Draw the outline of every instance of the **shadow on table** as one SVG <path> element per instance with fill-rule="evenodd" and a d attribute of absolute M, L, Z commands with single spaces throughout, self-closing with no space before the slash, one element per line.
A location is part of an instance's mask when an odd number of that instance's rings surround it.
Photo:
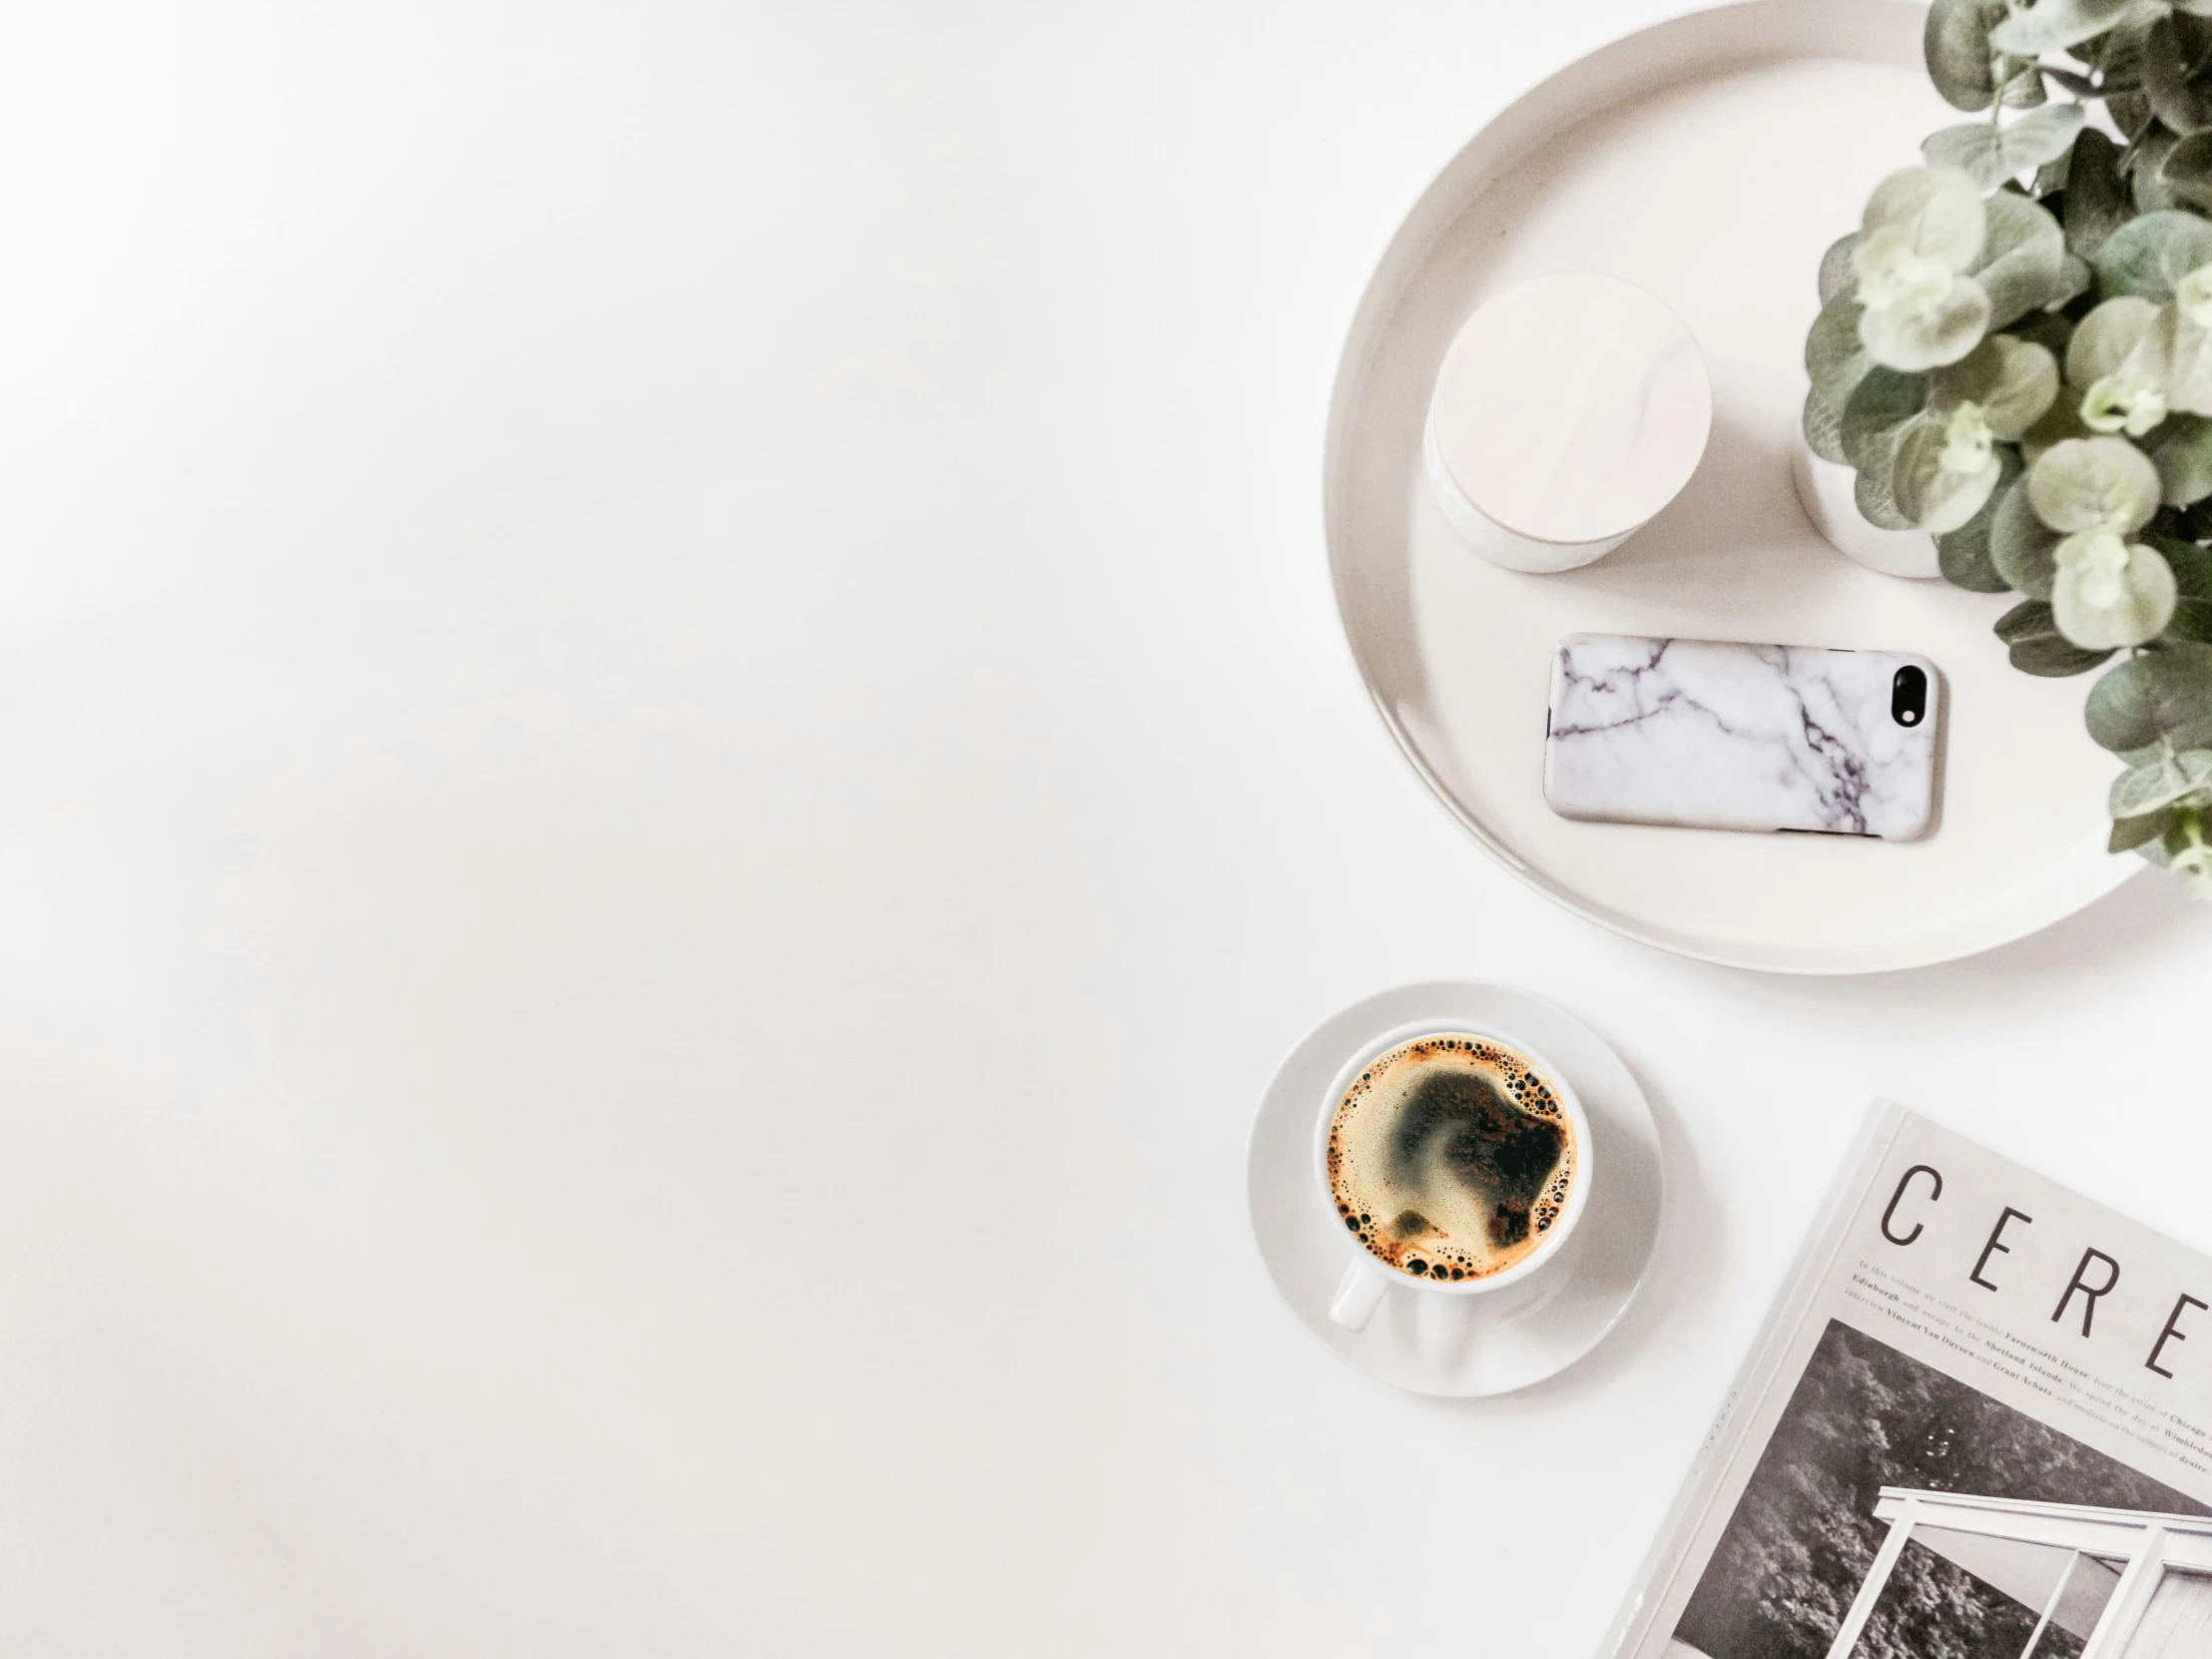
<path fill-rule="evenodd" d="M 1985 1005 L 1991 983 L 2000 982 L 2013 1000 L 2072 994 L 2093 983 L 2153 976 L 2161 965 L 2191 957 L 2212 940 L 2212 904 L 2188 896 L 2179 877 L 2145 864 L 2142 871 L 2093 904 L 2026 938 L 1965 958 L 1933 966 L 1858 976 L 1776 976 L 1735 969 L 1705 970 L 1783 1001 L 1861 1008 L 1873 1013 L 1951 1017 L 1959 1000 L 1970 998 Z"/>

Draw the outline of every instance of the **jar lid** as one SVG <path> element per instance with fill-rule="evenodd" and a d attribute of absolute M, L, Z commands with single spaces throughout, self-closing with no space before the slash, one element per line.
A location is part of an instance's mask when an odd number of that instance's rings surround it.
<path fill-rule="evenodd" d="M 1437 457 L 1468 501 L 1495 524 L 1531 540 L 1570 545 L 1620 537 L 1648 520 L 1683 488 L 1702 457 L 1711 422 L 1711 392 L 1702 355 L 1686 326 L 1654 296 L 1629 281 L 1593 274 L 1564 274 L 1534 278 L 1487 300 L 1464 323 L 1443 357 L 1431 406 L 1428 429 Z"/>

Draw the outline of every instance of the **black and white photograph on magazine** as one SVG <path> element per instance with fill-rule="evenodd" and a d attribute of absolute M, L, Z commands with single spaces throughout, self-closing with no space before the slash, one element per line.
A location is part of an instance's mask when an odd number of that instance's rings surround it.
<path fill-rule="evenodd" d="M 2129 1567 L 2162 1537 L 2164 1571 L 2131 1641 L 2105 1651 L 2135 1659 L 2212 1655 L 2212 1508 L 1839 1322 L 1830 1322 L 1679 1623 L 1670 1650 L 1679 1659 L 1920 1659 L 1939 1654 L 1988 1659 L 2078 1659 Z"/>
<path fill-rule="evenodd" d="M 1616 1627 L 1615 1659 L 2212 1659 L 2212 1262 L 1910 1111 L 1883 1105 L 1870 1121 Z"/>

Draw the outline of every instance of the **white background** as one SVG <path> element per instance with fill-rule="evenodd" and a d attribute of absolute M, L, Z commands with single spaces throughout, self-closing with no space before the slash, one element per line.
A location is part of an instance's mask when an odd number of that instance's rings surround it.
<path fill-rule="evenodd" d="M 1483 859 L 1424 794 L 1369 711 L 1335 623 L 1319 540 L 1318 457 L 1332 359 L 1375 256 L 1431 173 L 1514 92 L 1668 4 L 440 5 L 13 7 L 0 65 L 0 1646 L 37 1655 L 1585 1653 L 1608 1620 L 1865 1103 L 1887 1091 L 2205 1246 L 2203 1028 L 2212 916 L 2153 875 L 2040 938 L 1955 966 L 1858 982 L 1773 979 L 1671 959 L 1557 912 Z M 1242 1145 L 1258 1090 L 1304 1028 L 1361 994 L 1428 976 L 1498 977 L 1565 1001 L 1618 1045 L 1661 1111 L 1677 1201 L 1651 1294 L 1588 1362 L 1525 1396 L 1449 1405 L 1391 1393 L 1337 1366 L 1274 1299 L 1244 1223 Z"/>

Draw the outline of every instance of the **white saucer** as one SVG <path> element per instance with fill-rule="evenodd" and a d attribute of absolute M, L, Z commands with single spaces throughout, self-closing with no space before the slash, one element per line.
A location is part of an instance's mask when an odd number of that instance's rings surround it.
<path fill-rule="evenodd" d="M 1525 992 L 1484 982 L 1438 982 L 1401 987 L 1369 998 L 1331 1017 L 1301 1041 L 1282 1062 L 1260 1103 L 1248 1149 L 1248 1203 L 1256 1241 L 1271 1278 L 1300 1321 L 1345 1362 L 1378 1381 L 1432 1396 L 1479 1396 L 1519 1389 L 1557 1374 L 1589 1352 L 1622 1318 L 1636 1295 L 1657 1238 L 1664 1191 L 1659 1133 L 1647 1102 L 1625 1065 L 1596 1035 L 1561 1008 Z M 1366 1331 L 1352 1334 L 1330 1322 L 1327 1309 L 1354 1247 L 1317 1191 L 1313 1146 L 1321 1100 L 1341 1066 L 1367 1041 L 1398 1025 L 1429 1019 L 1460 1020 L 1519 1037 L 1561 1069 L 1579 1096 L 1592 1128 L 1594 1182 L 1581 1226 L 1553 1260 L 1521 1285 L 1479 1298 L 1447 1299 L 1393 1287 Z"/>

